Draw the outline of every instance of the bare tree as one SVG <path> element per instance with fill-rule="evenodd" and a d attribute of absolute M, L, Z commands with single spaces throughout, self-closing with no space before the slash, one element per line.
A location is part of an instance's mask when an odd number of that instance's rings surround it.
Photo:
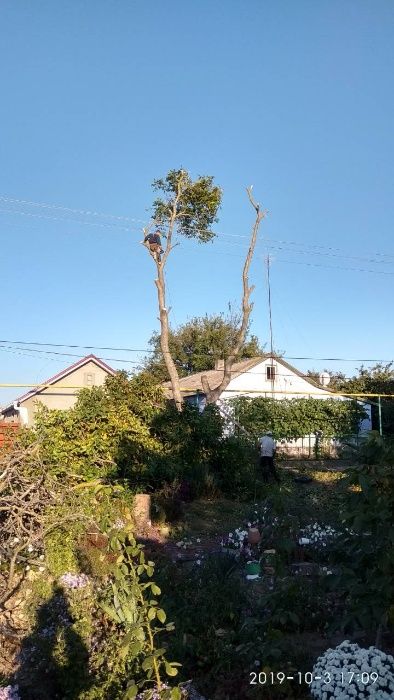
<path fill-rule="evenodd" d="M 65 486 L 51 475 L 47 465 L 43 463 L 40 454 L 40 446 L 38 442 L 26 447 L 16 445 L 9 451 L 4 451 L 0 456 L 0 559 L 3 565 L 0 581 L 0 611 L 21 585 L 28 569 L 43 566 L 44 539 L 52 530 L 75 520 L 83 520 L 84 516 L 73 509 L 70 501 L 70 508 L 64 515 L 59 515 L 59 508 L 64 505 L 65 495 Z"/>
<path fill-rule="evenodd" d="M 255 250 L 260 224 L 267 214 L 267 210 L 261 210 L 260 205 L 255 202 L 252 193 L 252 185 L 247 190 L 249 200 L 256 212 L 255 220 L 252 229 L 251 237 L 248 250 L 243 269 L 242 279 L 243 283 L 242 312 L 240 327 L 233 346 L 229 351 L 228 355 L 224 360 L 224 367 L 223 378 L 218 387 L 211 389 L 208 380 L 206 376 L 202 376 L 202 384 L 207 403 L 215 403 L 231 381 L 232 367 L 237 358 L 244 343 L 249 325 L 251 312 L 253 307 L 250 297 L 254 289 L 254 285 L 249 286 L 249 272 L 250 266 Z"/>

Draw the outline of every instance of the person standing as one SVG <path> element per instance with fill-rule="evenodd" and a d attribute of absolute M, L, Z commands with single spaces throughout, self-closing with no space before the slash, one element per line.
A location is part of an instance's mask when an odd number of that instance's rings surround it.
<path fill-rule="evenodd" d="M 268 483 L 270 474 L 274 478 L 277 483 L 280 483 L 280 478 L 276 470 L 274 462 L 274 458 L 276 450 L 276 443 L 272 436 L 272 431 L 268 431 L 259 439 L 260 451 L 260 465 L 262 469 L 263 482 Z"/>

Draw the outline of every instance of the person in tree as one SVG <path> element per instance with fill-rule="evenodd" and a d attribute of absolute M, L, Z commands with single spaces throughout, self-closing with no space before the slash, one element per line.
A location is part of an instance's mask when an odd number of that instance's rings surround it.
<path fill-rule="evenodd" d="M 165 252 L 162 248 L 161 241 L 161 235 L 159 230 L 156 230 L 156 232 L 148 233 L 145 237 L 143 242 L 149 249 L 152 255 L 156 258 L 158 262 L 161 262 L 161 255 Z"/>
<path fill-rule="evenodd" d="M 267 431 L 259 440 L 260 452 L 260 465 L 262 469 L 262 474 L 264 482 L 268 483 L 269 477 L 271 474 L 277 483 L 280 483 L 280 478 L 276 470 L 274 462 L 274 458 L 276 450 L 276 444 L 271 431 Z"/>

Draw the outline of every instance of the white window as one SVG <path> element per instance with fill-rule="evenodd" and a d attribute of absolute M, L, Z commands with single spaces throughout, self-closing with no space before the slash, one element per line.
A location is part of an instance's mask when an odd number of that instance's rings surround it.
<path fill-rule="evenodd" d="M 94 386 L 95 384 L 95 374 L 93 373 L 85 373 L 84 376 L 84 382 L 85 386 L 89 387 L 90 386 Z"/>
<path fill-rule="evenodd" d="M 276 371 L 276 367 L 271 365 L 267 365 L 269 366 L 266 366 L 266 379 L 269 381 L 274 381 L 275 379 Z"/>

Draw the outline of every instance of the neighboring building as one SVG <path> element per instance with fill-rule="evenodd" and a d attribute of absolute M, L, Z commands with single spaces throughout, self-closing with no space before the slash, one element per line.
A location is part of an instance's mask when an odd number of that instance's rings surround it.
<path fill-rule="evenodd" d="M 257 397 L 265 397 L 277 400 L 299 398 L 329 399 L 334 398 L 344 401 L 346 397 L 339 396 L 324 388 L 281 358 L 275 355 L 268 354 L 263 356 L 243 360 L 233 364 L 231 381 L 222 393 L 218 402 L 223 415 L 227 420 L 228 430 L 234 429 L 234 415 L 229 409 L 227 401 L 238 396 Z M 197 406 L 203 411 L 205 404 L 205 396 L 201 380 L 202 376 L 206 377 L 211 389 L 217 388 L 223 379 L 224 360 L 216 361 L 215 369 L 201 372 L 185 377 L 180 380 L 181 391 L 185 401 Z M 315 444 L 315 434 L 298 440 L 283 442 L 282 448 L 288 452 L 311 453 Z M 371 422 L 370 417 L 362 421 L 362 428 L 364 432 L 371 429 Z M 164 387 L 171 397 L 170 382 L 165 382 Z M 364 408 L 369 412 L 370 407 L 364 404 Z"/>
<path fill-rule="evenodd" d="M 76 403 L 78 391 L 82 388 L 103 385 L 107 376 L 116 374 L 114 369 L 92 354 L 85 357 L 44 382 L 38 387 L 33 389 L 17 399 L 11 404 L 1 410 L 2 417 L 5 423 L 18 421 L 22 425 L 31 426 L 34 422 L 34 416 L 39 402 L 51 409 L 58 409 L 65 410 L 73 407 Z"/>

